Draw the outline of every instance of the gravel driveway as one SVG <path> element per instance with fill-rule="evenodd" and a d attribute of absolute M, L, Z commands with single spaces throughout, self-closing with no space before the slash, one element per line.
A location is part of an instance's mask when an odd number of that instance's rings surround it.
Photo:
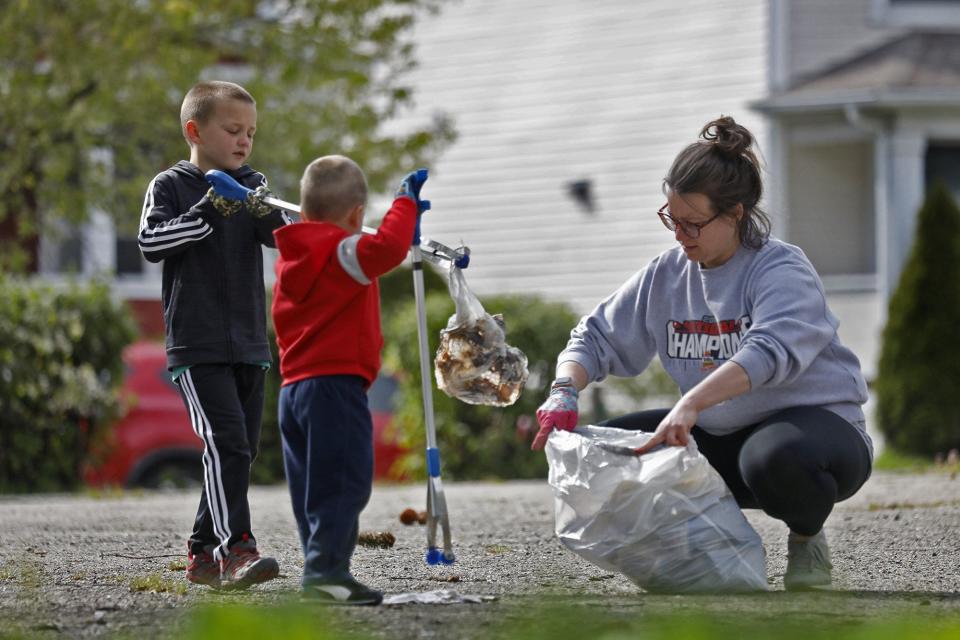
<path fill-rule="evenodd" d="M 945 473 L 895 474 L 878 472 L 853 499 L 839 505 L 826 525 L 834 556 L 835 592 L 823 594 L 788 594 L 782 591 L 786 531 L 782 524 L 754 511 L 745 512 L 765 542 L 772 593 L 743 596 L 657 596 L 643 593 L 624 578 L 594 567 L 561 547 L 553 535 L 553 497 L 545 481 L 446 484 L 446 491 L 457 561 L 453 566 L 431 567 L 424 564 L 425 530 L 421 525 L 404 526 L 397 517 L 407 506 L 422 510 L 426 492 L 422 485 L 377 486 L 361 522 L 361 531 L 390 531 L 397 539 L 392 549 L 358 547 L 353 570 L 360 579 L 391 594 L 451 589 L 460 594 L 496 596 L 480 604 L 414 605 L 337 610 L 344 621 L 382 638 L 451 637 L 443 632 L 455 624 L 458 638 L 478 638 L 504 618 L 521 617 L 525 607 L 547 600 L 632 616 L 696 609 L 729 616 L 750 615 L 837 616 L 855 621 L 894 611 L 921 612 L 929 618 L 960 619 L 960 479 Z M 285 487 L 255 487 L 250 494 L 255 530 L 263 553 L 278 557 L 282 577 L 245 593 L 224 595 L 185 583 L 182 576 L 184 542 L 196 506 L 196 492 L 121 493 L 114 495 L 7 496 L 0 499 L 0 631 L 21 631 L 33 637 L 74 637 L 128 632 L 143 637 L 176 636 L 198 603 L 226 601 L 261 605 L 284 601 L 296 591 L 302 564 Z"/>

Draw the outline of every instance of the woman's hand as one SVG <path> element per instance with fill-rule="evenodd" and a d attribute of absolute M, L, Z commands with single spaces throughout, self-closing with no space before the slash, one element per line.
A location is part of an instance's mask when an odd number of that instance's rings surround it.
<path fill-rule="evenodd" d="M 750 380 L 744 369 L 737 363 L 728 361 L 714 371 L 691 390 L 684 394 L 658 426 L 651 440 L 636 449 L 638 455 L 645 453 L 660 444 L 671 446 L 686 446 L 689 442 L 689 434 L 696 423 L 701 411 L 749 391 L 751 387 Z"/>
<path fill-rule="evenodd" d="M 540 427 L 531 446 L 532 450 L 538 451 L 543 449 L 550 434 L 555 429 L 572 430 L 577 426 L 578 416 L 578 390 L 571 384 L 561 386 L 556 386 L 551 389 L 550 395 L 537 411 L 536 416 Z"/>
<path fill-rule="evenodd" d="M 650 440 L 641 446 L 635 449 L 637 455 L 644 454 L 660 444 L 665 444 L 669 446 L 687 446 L 689 442 L 689 435 L 697 420 L 699 412 L 692 402 L 685 397 L 679 400 L 658 426 Z"/>
<path fill-rule="evenodd" d="M 559 364 L 556 371 L 557 377 L 551 385 L 549 397 L 540 407 L 536 413 L 537 420 L 540 427 L 531 446 L 532 450 L 538 451 L 543 449 L 553 429 L 572 430 L 577 426 L 578 418 L 578 392 L 587 385 L 587 372 L 579 363 L 572 361 L 565 361 Z"/>

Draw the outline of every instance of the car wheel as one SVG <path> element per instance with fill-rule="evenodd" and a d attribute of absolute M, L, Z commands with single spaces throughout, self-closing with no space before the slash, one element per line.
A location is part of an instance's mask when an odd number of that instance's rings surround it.
<path fill-rule="evenodd" d="M 133 485 L 150 489 L 180 489 L 199 488 L 203 482 L 203 472 L 201 460 L 199 456 L 194 459 L 170 459 L 157 461 L 144 470 L 137 481 Z"/>

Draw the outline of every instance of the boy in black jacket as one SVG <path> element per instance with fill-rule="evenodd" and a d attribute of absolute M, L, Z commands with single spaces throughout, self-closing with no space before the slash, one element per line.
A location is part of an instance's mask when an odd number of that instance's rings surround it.
<path fill-rule="evenodd" d="M 259 555 L 251 527 L 247 496 L 251 464 L 257 452 L 264 397 L 264 373 L 271 359 L 266 330 L 266 312 L 261 245 L 275 247 L 271 231 L 293 221 L 279 210 L 264 210 L 253 202 L 225 215 L 215 208 L 203 174 L 212 169 L 221 169 L 249 188 L 265 187 L 266 179 L 245 164 L 252 150 L 257 117 L 255 100 L 245 89 L 231 82 L 200 82 L 187 93 L 181 108 L 182 132 L 190 147 L 190 161 L 181 161 L 155 177 L 148 186 L 141 218 L 138 240 L 143 256 L 150 262 L 163 261 L 162 293 L 168 365 L 186 403 L 195 433 L 203 440 L 204 487 L 188 549 L 187 581 L 216 587 L 242 589 L 278 576 L 277 560 Z"/>

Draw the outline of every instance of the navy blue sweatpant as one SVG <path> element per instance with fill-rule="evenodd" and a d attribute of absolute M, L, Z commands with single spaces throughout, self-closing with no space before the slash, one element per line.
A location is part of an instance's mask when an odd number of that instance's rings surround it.
<path fill-rule="evenodd" d="M 305 558 L 303 584 L 317 583 L 349 576 L 351 559 L 357 540 L 360 514 L 371 494 L 373 471 L 372 420 L 368 406 L 364 379 L 358 376 L 336 375 L 310 378 L 281 387 L 279 403 L 279 417 L 285 468 L 295 517 Z"/>
<path fill-rule="evenodd" d="M 723 436 L 712 435 L 695 425 L 691 431 L 699 450 L 723 478 L 741 508 L 760 508 L 769 515 L 785 522 L 793 532 L 810 536 L 819 532 L 836 503 L 852 496 L 870 476 L 871 460 L 866 443 L 855 427 L 836 414 L 818 407 L 796 407 L 778 412 L 762 422 Z M 601 425 L 652 433 L 670 410 L 664 409 L 637 412 L 605 421 Z"/>

